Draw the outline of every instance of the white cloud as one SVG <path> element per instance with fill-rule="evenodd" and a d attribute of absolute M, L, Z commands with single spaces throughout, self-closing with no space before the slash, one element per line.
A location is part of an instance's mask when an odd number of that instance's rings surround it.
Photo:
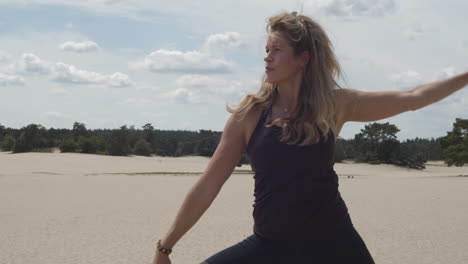
<path fill-rule="evenodd" d="M 68 51 L 81 53 L 86 52 L 91 52 L 96 51 L 100 48 L 98 44 L 92 41 L 76 42 L 71 41 L 67 41 L 59 46 L 59 48 L 63 51 Z"/>
<path fill-rule="evenodd" d="M 59 82 L 67 83 L 80 84 L 102 84 L 107 85 L 113 87 L 123 87 L 130 86 L 131 82 L 128 76 L 122 73 L 118 72 L 114 73 L 110 75 L 106 75 L 94 72 L 89 71 L 81 70 L 77 68 L 73 65 L 69 65 L 64 63 L 58 62 L 53 66 L 52 75 L 52 80 Z"/>
<path fill-rule="evenodd" d="M 0 50 L 0 64 L 3 64 L 9 62 L 11 60 L 11 56 L 8 54 Z"/>
<path fill-rule="evenodd" d="M 462 72 L 457 70 L 453 67 L 446 67 L 434 76 L 433 81 L 441 80 L 449 78 L 454 76 Z"/>
<path fill-rule="evenodd" d="M 123 101 L 118 103 L 118 104 L 129 105 L 141 106 L 146 105 L 150 103 L 152 103 L 152 101 L 146 98 L 128 98 Z"/>
<path fill-rule="evenodd" d="M 182 88 L 178 88 L 173 91 L 162 93 L 161 96 L 168 99 L 172 99 L 181 104 L 195 104 L 200 103 L 202 98 L 189 90 L 190 89 Z"/>
<path fill-rule="evenodd" d="M 203 50 L 208 53 L 222 53 L 234 50 L 239 48 L 245 45 L 244 39 L 242 37 L 240 33 L 236 32 L 227 32 L 219 34 L 213 34 L 208 37 L 203 47 Z"/>
<path fill-rule="evenodd" d="M 203 75 L 183 75 L 178 78 L 174 81 L 174 86 L 185 89 L 190 92 L 194 95 L 198 95 L 202 98 L 216 102 L 223 101 L 234 101 L 239 100 L 242 95 L 248 92 L 244 83 L 238 81 L 215 77 Z"/>
<path fill-rule="evenodd" d="M 223 80 L 213 78 L 213 77 L 208 76 L 204 75 L 193 75 L 189 74 L 187 75 L 183 75 L 178 78 L 174 82 L 176 86 L 188 87 L 200 89 L 206 88 L 208 86 L 212 86 L 220 83 Z"/>
<path fill-rule="evenodd" d="M 23 85 L 25 84 L 25 80 L 22 77 L 13 75 L 6 75 L 2 73 L 0 73 L 0 87 L 5 86 Z"/>
<path fill-rule="evenodd" d="M 68 116 L 60 112 L 53 111 L 49 111 L 42 114 L 43 117 L 58 119 L 65 118 Z"/>
<path fill-rule="evenodd" d="M 118 72 L 116 72 L 110 75 L 106 75 L 106 77 L 105 84 L 106 82 L 109 86 L 116 87 L 123 87 L 132 86 L 133 84 L 128 75 Z"/>
<path fill-rule="evenodd" d="M 383 16 L 392 13 L 397 9 L 397 5 L 394 0 L 321 0 L 317 2 L 320 9 L 327 15 L 346 18 L 351 18 L 361 16 Z"/>
<path fill-rule="evenodd" d="M 131 68 L 142 68 L 153 72 L 172 73 L 227 73 L 232 71 L 232 64 L 221 58 L 215 57 L 196 51 L 183 52 L 175 50 L 169 50 L 161 49 L 153 52 L 147 56 L 141 61 L 129 63 Z"/>
<path fill-rule="evenodd" d="M 404 33 L 405 37 L 409 40 L 415 40 L 424 36 L 425 32 L 425 31 L 420 24 L 415 24 L 413 25 L 404 31 Z"/>
<path fill-rule="evenodd" d="M 22 75 L 33 74 L 50 75 L 53 81 L 62 83 L 83 84 L 93 84 L 106 85 L 112 87 L 124 87 L 131 86 L 132 82 L 129 77 L 125 74 L 118 72 L 113 73 L 108 75 L 95 72 L 78 69 L 76 66 L 63 63 L 62 62 L 52 63 L 41 59 L 36 55 L 29 53 L 24 53 L 19 61 L 13 64 L 8 67 L 9 71 L 15 74 L 24 74 Z M 57 92 L 56 90 L 51 92 Z"/>
<path fill-rule="evenodd" d="M 37 56 L 31 53 L 24 53 L 21 57 L 19 61 L 18 61 L 12 65 L 10 65 L 9 70 L 20 74 L 48 74 L 50 73 L 51 63 L 44 61 Z"/>
<path fill-rule="evenodd" d="M 412 70 L 409 70 L 404 72 L 393 74 L 390 76 L 390 80 L 394 82 L 400 88 L 407 88 L 411 86 L 419 84 L 422 80 L 421 74 L 417 72 Z"/>
<path fill-rule="evenodd" d="M 49 93 L 54 94 L 67 94 L 71 93 L 67 90 L 61 87 L 56 87 L 54 88 L 50 88 L 48 89 Z"/>

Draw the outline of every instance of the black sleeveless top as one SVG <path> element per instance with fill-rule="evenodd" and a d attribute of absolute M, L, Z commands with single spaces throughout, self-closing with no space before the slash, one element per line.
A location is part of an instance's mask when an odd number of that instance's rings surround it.
<path fill-rule="evenodd" d="M 290 241 L 306 240 L 330 233 L 350 224 L 348 209 L 338 190 L 338 177 L 334 169 L 335 138 L 332 129 L 329 130 L 328 139 L 326 143 L 320 131 L 321 138 L 319 143 L 307 146 L 288 145 L 278 139 L 283 129 L 279 126 L 265 127 L 265 124 L 271 124 L 271 107 L 264 109 L 246 148 L 246 152 L 250 159 L 255 181 L 253 212 L 254 223 L 253 230 L 257 235 L 273 240 Z"/>

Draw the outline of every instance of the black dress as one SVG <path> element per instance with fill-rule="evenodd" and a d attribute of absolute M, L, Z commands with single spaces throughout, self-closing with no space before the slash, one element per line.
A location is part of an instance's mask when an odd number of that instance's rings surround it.
<path fill-rule="evenodd" d="M 263 110 L 245 151 L 250 158 L 255 182 L 253 212 L 254 223 L 253 234 L 238 243 L 219 252 L 202 262 L 202 264 L 255 263 L 299 263 L 340 264 L 344 263 L 363 264 L 370 264 L 374 262 L 364 242 L 353 225 L 347 207 L 338 190 L 338 177 L 334 169 L 335 137 L 331 129 L 326 141 L 322 135 L 319 143 L 301 147 L 280 142 L 281 127 L 273 126 L 268 128 L 264 126 L 271 123 L 271 107 Z"/>

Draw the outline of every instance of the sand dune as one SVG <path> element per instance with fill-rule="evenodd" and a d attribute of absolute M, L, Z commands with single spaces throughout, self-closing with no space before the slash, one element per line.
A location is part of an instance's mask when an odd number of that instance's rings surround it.
<path fill-rule="evenodd" d="M 156 241 L 167 231 L 186 193 L 201 174 L 176 174 L 175 172 L 203 172 L 210 158 L 198 157 L 119 157 L 66 153 L 35 153 L 13 154 L 0 151 L 0 245 L 0 263 L 14 264 L 19 263 L 150 263 L 156 246 Z M 334 168 L 340 177 L 340 191 L 347 204 L 355 226 L 362 236 L 375 260 L 378 264 L 395 263 L 442 263 L 455 264 L 468 263 L 468 167 L 447 167 L 441 162 L 429 162 L 425 170 L 420 171 L 388 165 L 375 165 L 344 163 L 337 163 Z M 198 263 L 209 256 L 243 239 L 252 233 L 253 174 L 233 174 L 227 182 L 214 202 L 198 222 L 176 245 L 171 260 L 176 264 Z M 251 166 L 243 166 L 235 170 L 249 170 Z"/>

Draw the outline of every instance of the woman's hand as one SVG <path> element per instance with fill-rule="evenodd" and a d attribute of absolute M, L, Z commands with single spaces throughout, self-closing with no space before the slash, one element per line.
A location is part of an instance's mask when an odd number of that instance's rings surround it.
<path fill-rule="evenodd" d="M 171 264 L 171 260 L 169 259 L 169 255 L 165 254 L 161 252 L 157 251 L 156 253 L 152 264 Z"/>

